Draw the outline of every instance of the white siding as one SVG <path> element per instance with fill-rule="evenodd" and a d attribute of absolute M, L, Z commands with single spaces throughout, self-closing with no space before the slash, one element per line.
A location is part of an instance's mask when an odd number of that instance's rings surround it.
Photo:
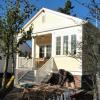
<path fill-rule="evenodd" d="M 70 72 L 74 75 L 82 75 L 82 65 L 80 60 L 78 59 L 72 58 L 74 57 L 62 56 L 58 56 L 57 58 L 57 55 L 54 59 L 57 66 L 57 69 L 65 69 L 65 70 Z"/>

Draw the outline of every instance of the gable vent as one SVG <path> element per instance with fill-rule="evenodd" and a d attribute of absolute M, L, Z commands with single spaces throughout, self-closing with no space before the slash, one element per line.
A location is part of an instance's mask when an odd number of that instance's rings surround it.
<path fill-rule="evenodd" d="M 43 9 L 42 16 L 42 23 L 45 23 L 46 19 L 46 15 L 44 10 Z"/>

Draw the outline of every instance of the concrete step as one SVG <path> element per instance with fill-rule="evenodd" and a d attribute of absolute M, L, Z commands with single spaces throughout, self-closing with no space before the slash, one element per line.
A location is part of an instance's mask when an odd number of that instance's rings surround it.
<path fill-rule="evenodd" d="M 21 82 L 25 82 L 29 81 L 30 82 L 34 82 L 35 81 L 34 72 L 35 71 L 29 71 L 18 81 Z"/>

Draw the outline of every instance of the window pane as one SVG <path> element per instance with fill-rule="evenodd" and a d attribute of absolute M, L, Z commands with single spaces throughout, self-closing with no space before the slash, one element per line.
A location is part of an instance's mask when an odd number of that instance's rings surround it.
<path fill-rule="evenodd" d="M 61 37 L 56 37 L 56 55 L 60 55 L 61 51 Z"/>
<path fill-rule="evenodd" d="M 42 58 L 44 57 L 44 46 L 40 46 L 40 52 L 39 57 Z"/>
<path fill-rule="evenodd" d="M 64 36 L 63 39 L 63 53 L 64 55 L 68 54 L 68 36 Z"/>
<path fill-rule="evenodd" d="M 71 35 L 71 54 L 76 54 L 76 35 Z"/>
<path fill-rule="evenodd" d="M 51 45 L 47 45 L 46 48 L 46 58 L 50 58 L 51 56 Z"/>

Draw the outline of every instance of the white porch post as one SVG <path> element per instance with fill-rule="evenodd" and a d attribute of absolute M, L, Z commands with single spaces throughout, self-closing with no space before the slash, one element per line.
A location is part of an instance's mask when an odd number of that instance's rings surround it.
<path fill-rule="evenodd" d="M 19 65 L 19 53 L 16 53 L 16 69 L 18 69 Z"/>
<path fill-rule="evenodd" d="M 14 85 L 15 87 L 18 83 L 18 74 L 19 62 L 19 50 L 16 54 L 16 62 L 15 75 Z M 16 40 L 18 44 L 19 39 L 17 36 L 17 39 Z"/>
<path fill-rule="evenodd" d="M 36 69 L 35 62 L 36 50 L 36 46 L 35 42 L 36 34 L 33 33 L 32 38 L 32 66 L 34 71 L 34 75 L 36 78 Z"/>
<path fill-rule="evenodd" d="M 15 67 L 16 71 L 15 69 L 15 76 L 14 85 L 15 87 L 18 83 L 18 73 L 19 61 L 19 53 L 16 53 L 16 69 Z"/>
<path fill-rule="evenodd" d="M 51 53 L 51 57 L 54 57 L 56 54 L 55 55 L 56 51 L 56 42 L 55 37 L 55 33 L 52 33 L 52 48 Z"/>
<path fill-rule="evenodd" d="M 35 39 L 36 38 L 32 37 L 32 66 L 34 70 L 35 68 L 35 64 L 34 60 L 35 56 Z"/>

